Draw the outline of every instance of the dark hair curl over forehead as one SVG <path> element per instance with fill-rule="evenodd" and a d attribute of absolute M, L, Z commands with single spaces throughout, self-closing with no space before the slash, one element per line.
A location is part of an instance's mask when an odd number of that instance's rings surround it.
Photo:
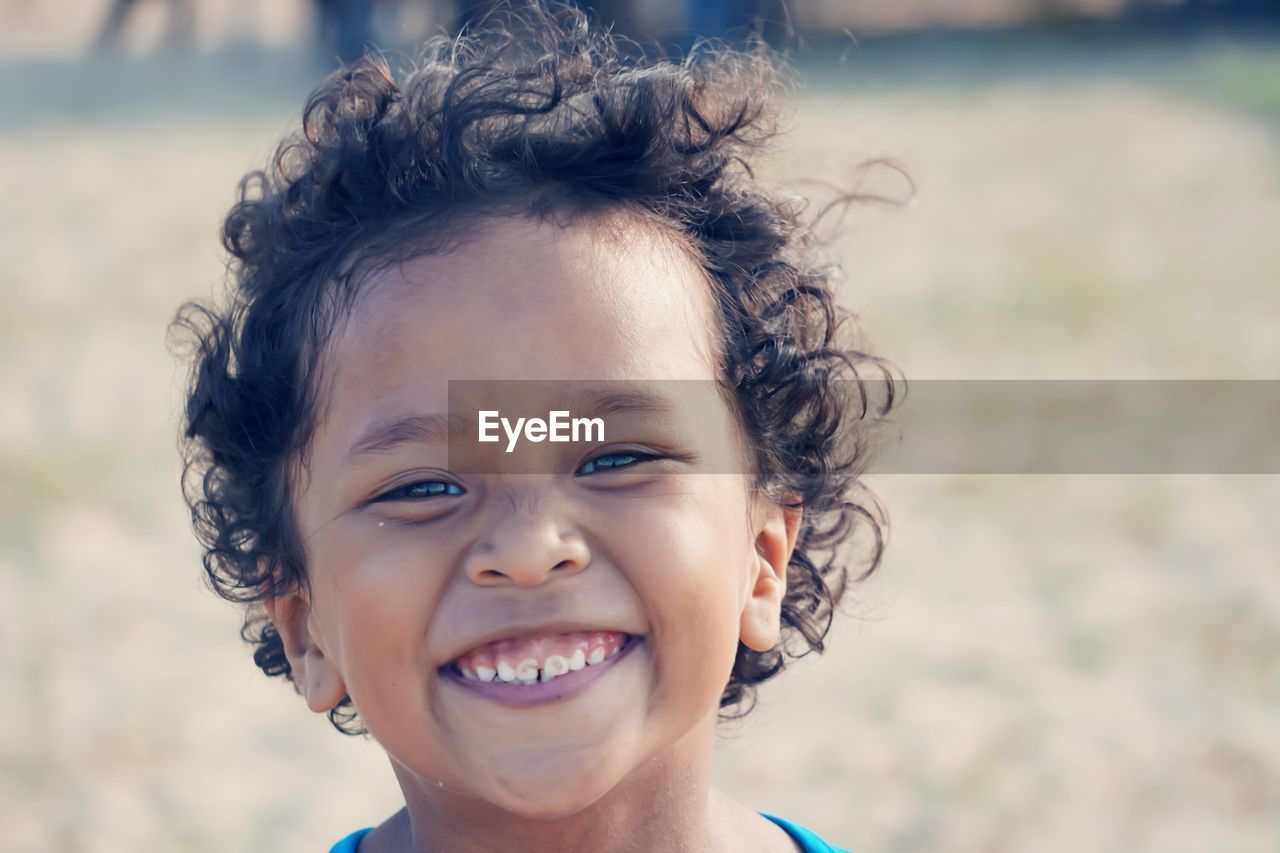
<path fill-rule="evenodd" d="M 222 231 L 230 262 L 231 300 L 225 308 L 187 302 L 174 324 L 193 344 L 184 429 L 184 488 L 208 579 L 219 596 L 247 605 L 242 637 L 255 646 L 254 661 L 269 675 L 293 678 L 283 647 L 260 602 L 306 583 L 304 552 L 291 507 L 290 486 L 303 466 L 316 415 L 318 363 L 327 336 L 351 305 L 362 268 L 395 256 L 434 251 L 470 217 L 499 214 L 543 216 L 623 209 L 639 213 L 677 235 L 706 273 L 718 310 L 723 375 L 754 456 L 756 482 L 781 504 L 803 508 L 803 521 L 789 566 L 780 645 L 762 654 L 741 645 L 720 705 L 726 719 L 749 712 L 757 686 L 781 671 L 787 659 L 820 650 L 851 573 L 841 546 L 861 530 L 871 534 L 859 581 L 877 568 L 883 545 L 883 514 L 860 482 L 869 449 L 857 396 L 834 391 L 872 371 L 894 395 L 888 364 L 858 347 L 852 317 L 836 304 L 831 284 L 836 267 L 824 259 L 801 203 L 765 190 L 747 165 L 774 136 L 783 81 L 776 59 L 763 50 L 697 49 L 681 62 L 650 58 L 590 26 L 579 11 L 534 9 L 457 39 L 433 39 L 414 68 L 397 81 L 385 61 L 374 56 L 332 75 L 309 97 L 300 131 L 283 141 L 265 170 L 246 175 Z M 345 733 L 363 732 L 348 696 L 328 716 Z"/>

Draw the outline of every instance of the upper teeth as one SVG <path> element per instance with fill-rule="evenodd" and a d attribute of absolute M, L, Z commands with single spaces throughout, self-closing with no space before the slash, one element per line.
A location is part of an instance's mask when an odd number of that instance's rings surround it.
<path fill-rule="evenodd" d="M 550 655 L 546 660 L 542 669 L 542 680 L 546 681 L 563 674 L 569 671 L 569 663 L 567 659 L 558 655 Z"/>
<path fill-rule="evenodd" d="M 615 656 L 621 650 L 616 647 L 607 651 L 602 647 L 596 647 L 588 654 L 581 648 L 575 650 L 569 657 L 553 654 L 548 656 L 540 668 L 537 660 L 531 657 L 522 659 L 514 666 L 506 660 L 496 660 L 496 669 L 483 665 L 477 665 L 474 671 L 465 666 L 458 667 L 465 679 L 475 681 L 532 684 L 538 681 L 548 681 L 572 671 L 580 670 L 587 666 L 600 663 Z"/>
<path fill-rule="evenodd" d="M 523 683 L 530 684 L 537 681 L 539 667 L 536 658 L 527 658 L 520 661 L 515 670 L 515 674 L 518 680 Z"/>

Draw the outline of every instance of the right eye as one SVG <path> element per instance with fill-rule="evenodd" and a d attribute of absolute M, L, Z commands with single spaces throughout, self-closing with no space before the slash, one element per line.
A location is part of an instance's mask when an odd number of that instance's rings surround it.
<path fill-rule="evenodd" d="M 410 501 L 423 500 L 445 496 L 455 496 L 465 494 L 461 486 L 453 482 L 441 480 L 423 480 L 414 482 L 395 488 L 376 497 L 373 502 Z"/>

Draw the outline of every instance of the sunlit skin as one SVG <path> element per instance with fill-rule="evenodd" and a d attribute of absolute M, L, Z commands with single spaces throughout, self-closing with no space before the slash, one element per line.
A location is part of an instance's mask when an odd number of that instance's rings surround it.
<path fill-rule="evenodd" d="M 350 452 L 371 427 L 395 418 L 446 413 L 448 379 L 714 380 L 713 299 L 697 265 L 675 240 L 619 214 L 560 226 L 523 218 L 490 218 L 449 254 L 425 256 L 376 272 L 325 350 L 322 404 L 306 467 L 294 484 L 294 511 L 303 537 L 309 587 L 267 602 L 300 689 L 312 711 L 326 712 L 348 693 L 365 726 L 387 752 L 407 805 L 362 841 L 361 852 L 396 851 L 795 851 L 795 846 L 777 826 L 710 787 L 710 767 L 718 705 L 740 642 L 762 651 L 778 642 L 781 599 L 799 517 L 768 500 L 741 474 L 707 473 L 717 454 L 741 453 L 738 429 L 726 405 L 699 408 L 696 425 L 680 414 L 628 419 L 624 445 L 660 455 L 609 469 L 586 464 L 616 449 L 614 435 L 585 454 L 581 446 L 534 445 L 528 452 L 542 453 L 537 473 L 453 473 L 444 437 L 416 436 L 364 454 Z M 508 628 L 553 623 L 606 628 L 638 636 L 642 641 L 579 694 L 518 709 L 475 694 L 439 672 L 449 661 Z"/>

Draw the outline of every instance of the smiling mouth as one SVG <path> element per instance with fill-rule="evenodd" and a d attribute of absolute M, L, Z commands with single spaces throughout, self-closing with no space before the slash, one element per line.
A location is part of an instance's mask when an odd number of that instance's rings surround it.
<path fill-rule="evenodd" d="M 488 699 L 514 706 L 541 704 L 569 698 L 584 689 L 629 656 L 644 641 L 639 636 L 607 631 L 593 631 L 519 640 L 505 640 L 479 647 L 441 668 L 440 673 L 450 682 Z"/>
<path fill-rule="evenodd" d="M 443 667 L 442 672 L 451 671 L 465 680 L 486 683 L 495 682 L 528 686 L 540 682 L 547 682 L 612 660 L 635 636 L 615 631 L 576 631 L 557 635 L 498 640 L 473 649 Z"/>

